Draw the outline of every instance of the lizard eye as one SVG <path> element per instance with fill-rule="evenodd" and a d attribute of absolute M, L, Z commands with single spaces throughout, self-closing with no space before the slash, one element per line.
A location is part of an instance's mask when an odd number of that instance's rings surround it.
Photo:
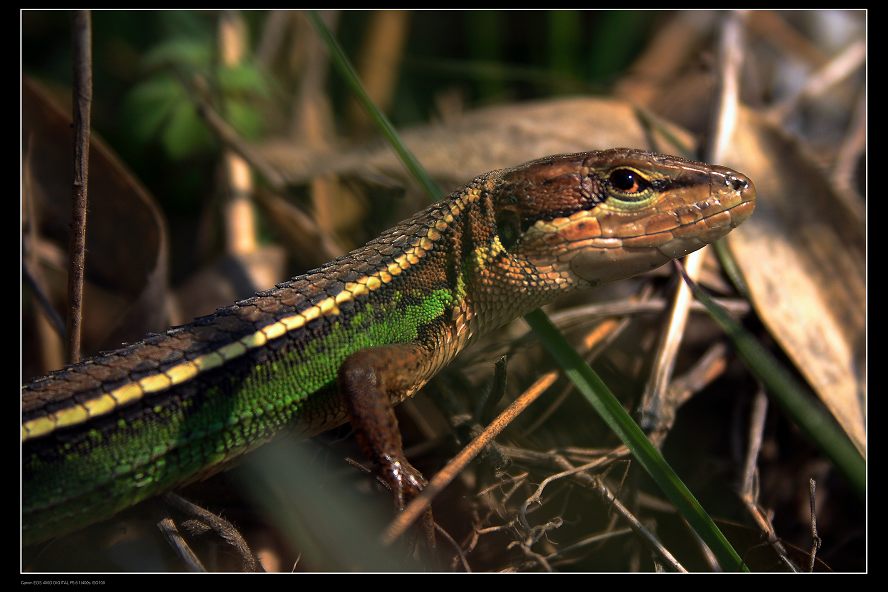
<path fill-rule="evenodd" d="M 625 199 L 636 199 L 645 197 L 645 193 L 651 186 L 650 182 L 642 175 L 638 172 L 632 169 L 626 168 L 618 168 L 611 172 L 607 179 L 607 183 L 608 187 L 617 197 Z"/>

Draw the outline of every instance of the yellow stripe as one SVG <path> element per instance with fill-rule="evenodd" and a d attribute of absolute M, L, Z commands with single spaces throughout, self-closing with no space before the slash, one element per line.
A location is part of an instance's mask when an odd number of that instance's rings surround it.
<path fill-rule="evenodd" d="M 143 393 L 159 392 L 168 388 L 172 385 L 172 382 L 166 374 L 162 373 L 149 375 L 142 378 L 137 382 L 142 389 Z"/>
<path fill-rule="evenodd" d="M 302 314 L 306 323 L 316 319 L 321 315 L 319 306 L 314 306 L 302 312 Z"/>
<path fill-rule="evenodd" d="M 111 396 L 116 400 L 118 406 L 124 405 L 132 401 L 140 399 L 144 394 L 142 389 L 138 383 L 129 383 L 111 392 Z"/>
<path fill-rule="evenodd" d="M 194 359 L 193 362 L 198 369 L 199 372 L 203 372 L 223 365 L 225 360 L 218 352 L 214 351 L 200 356 Z"/>
<path fill-rule="evenodd" d="M 117 405 L 117 403 L 111 395 L 107 393 L 98 398 L 89 400 L 84 403 L 84 405 L 90 417 L 93 417 L 106 414 L 113 410 Z"/>
<path fill-rule="evenodd" d="M 170 379 L 173 385 L 179 384 L 191 379 L 199 373 L 198 367 L 193 362 L 185 362 L 166 370 L 165 373 Z"/>
<path fill-rule="evenodd" d="M 346 284 L 342 293 L 343 297 L 342 302 L 346 302 L 354 299 L 361 295 L 365 294 L 367 291 L 366 285 L 355 282 L 350 282 Z"/>
<path fill-rule="evenodd" d="M 305 323 L 305 319 L 300 314 L 296 314 L 288 317 L 283 318 L 280 322 L 284 324 L 288 332 L 295 330 L 302 327 Z"/>
<path fill-rule="evenodd" d="M 45 435 L 59 428 L 77 424 L 90 418 L 107 414 L 118 408 L 140 399 L 149 394 L 163 391 L 173 386 L 187 382 L 199 374 L 213 369 L 271 341 L 303 327 L 310 321 L 329 315 L 339 315 L 339 306 L 377 289 L 390 282 L 408 268 L 417 264 L 435 245 L 468 203 L 478 200 L 478 192 L 470 192 L 462 199 L 455 200 L 450 206 L 450 212 L 428 229 L 426 235 L 419 238 L 397 258 L 375 273 L 346 284 L 342 291 L 301 312 L 280 319 L 236 341 L 155 374 L 149 375 L 78 405 L 27 421 L 22 424 L 22 441 Z"/>
<path fill-rule="evenodd" d="M 276 322 L 266 327 L 262 330 L 266 337 L 268 341 L 270 341 L 284 335 L 287 331 L 287 328 L 285 324 L 281 322 Z"/>
<path fill-rule="evenodd" d="M 405 254 L 398 256 L 395 260 L 395 264 L 397 264 L 401 271 L 407 269 L 411 264 L 408 258 L 406 251 Z"/>
<path fill-rule="evenodd" d="M 29 438 L 33 438 L 53 432 L 56 426 L 53 416 L 44 416 L 24 423 L 22 427 L 23 429 L 23 441 Z"/>
<path fill-rule="evenodd" d="M 340 311 L 339 310 L 335 297 L 330 297 L 317 304 L 323 316 L 332 315 L 338 315 Z"/>
<path fill-rule="evenodd" d="M 246 348 L 239 340 L 221 347 L 216 351 L 227 361 L 234 359 L 246 353 Z"/>
<path fill-rule="evenodd" d="M 65 427 L 81 423 L 90 417 L 86 408 L 80 405 L 75 405 L 75 406 L 67 408 L 54 412 L 56 428 Z"/>
<path fill-rule="evenodd" d="M 264 346 L 268 340 L 265 334 L 261 329 L 249 335 L 243 337 L 239 341 L 244 347 L 246 351 Z"/>

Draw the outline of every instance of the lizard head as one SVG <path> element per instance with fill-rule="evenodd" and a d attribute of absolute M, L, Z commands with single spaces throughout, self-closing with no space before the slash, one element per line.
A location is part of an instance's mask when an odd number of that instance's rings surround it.
<path fill-rule="evenodd" d="M 663 265 L 671 259 L 681 257 L 719 239 L 746 219 L 754 210 L 756 194 L 752 183 L 746 176 L 727 168 L 629 149 L 612 150 L 548 157 L 502 172 L 495 196 L 497 233 L 502 246 L 517 261 L 526 263 L 547 283 L 588 286 L 631 276 Z"/>

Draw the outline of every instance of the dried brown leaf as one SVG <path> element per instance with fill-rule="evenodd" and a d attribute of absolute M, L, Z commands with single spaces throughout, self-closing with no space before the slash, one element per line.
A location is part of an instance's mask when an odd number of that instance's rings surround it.
<path fill-rule="evenodd" d="M 447 189 L 456 188 L 477 175 L 493 169 L 512 166 L 547 155 L 617 147 L 631 147 L 670 151 L 670 144 L 657 132 L 649 132 L 639 121 L 631 103 L 614 99 L 584 97 L 555 99 L 512 105 L 490 107 L 469 112 L 454 121 L 411 128 L 401 131 L 401 137 L 431 175 Z M 408 176 L 396 156 L 386 147 L 379 144 L 318 154 L 282 140 L 266 142 L 257 147 L 260 154 L 292 184 L 300 184 L 320 174 L 331 173 L 354 175 L 367 179 L 409 184 Z M 687 134 L 671 126 L 669 131 L 691 145 Z M 651 133 L 656 145 L 651 147 Z"/>
<path fill-rule="evenodd" d="M 865 454 L 866 443 L 865 420 L 866 395 L 865 374 L 865 229 L 858 215 L 850 210 L 831 183 L 828 175 L 797 141 L 753 111 L 744 109 L 740 114 L 733 147 L 725 163 L 749 175 L 756 185 L 759 197 L 755 214 L 727 238 L 747 281 L 756 310 L 775 339 L 798 367 L 860 451 Z"/>
<path fill-rule="evenodd" d="M 167 326 L 166 302 L 167 290 L 167 237 L 163 219 L 152 197 L 110 149 L 94 133 L 91 141 L 89 211 L 87 226 L 86 284 L 84 298 L 84 352 L 116 346 Z M 25 77 L 22 84 L 22 134 L 25 153 L 30 154 L 30 187 L 40 225 L 40 241 L 51 241 L 62 249 L 66 247 L 70 217 L 70 190 L 72 163 L 70 114 L 54 102 L 47 91 L 35 81 Z M 51 295 L 55 302 L 64 302 L 64 270 L 44 258 L 50 286 L 62 290 Z M 52 280 L 52 275 L 61 276 L 61 282 Z"/>

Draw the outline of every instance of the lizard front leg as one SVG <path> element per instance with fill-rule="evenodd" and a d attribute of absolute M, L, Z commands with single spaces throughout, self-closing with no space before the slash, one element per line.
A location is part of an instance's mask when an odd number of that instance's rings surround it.
<path fill-rule="evenodd" d="M 395 344 L 369 348 L 350 355 L 341 365 L 338 375 L 339 390 L 345 401 L 351 423 L 355 430 L 357 442 L 366 456 L 376 463 L 380 475 L 391 489 L 397 509 L 402 511 L 408 502 L 419 494 L 427 483 L 422 474 L 409 463 L 404 455 L 402 441 L 392 402 L 397 402 L 426 379 L 429 351 L 415 344 Z M 434 523 L 429 509 L 424 519 L 424 530 L 430 546 L 434 548 Z"/>

